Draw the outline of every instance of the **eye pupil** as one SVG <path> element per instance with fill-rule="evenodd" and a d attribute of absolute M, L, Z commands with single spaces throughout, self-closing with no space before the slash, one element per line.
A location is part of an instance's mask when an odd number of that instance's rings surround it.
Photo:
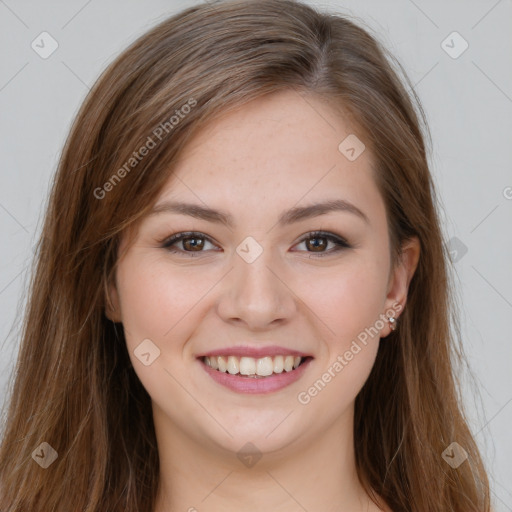
<path fill-rule="evenodd" d="M 320 250 L 321 251 L 317 251 L 317 249 L 321 249 L 325 248 L 325 238 L 321 237 L 313 237 L 315 238 L 311 238 L 307 241 L 310 242 L 316 240 L 316 241 L 321 240 L 322 240 L 322 243 L 318 244 L 318 243 L 313 244 L 312 247 L 314 247 L 314 251 L 312 252 L 323 252 Z"/>
<path fill-rule="evenodd" d="M 196 237 L 188 237 L 183 240 L 183 242 L 184 246 L 187 250 L 191 248 L 193 249 L 202 248 L 204 244 L 204 240 L 200 238 Z M 191 244 L 191 246 L 187 248 L 187 244 Z M 198 244 L 197 241 L 200 240 Z M 190 241 L 196 241 L 194 242 L 190 243 L 192 242 Z"/>

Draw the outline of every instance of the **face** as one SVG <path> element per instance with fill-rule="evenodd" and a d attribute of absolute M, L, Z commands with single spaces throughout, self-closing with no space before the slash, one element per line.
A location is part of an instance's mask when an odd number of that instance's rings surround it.
<path fill-rule="evenodd" d="M 391 267 L 386 211 L 372 174 L 372 158 L 368 150 L 341 153 L 339 145 L 357 129 L 316 97 L 284 92 L 253 101 L 213 122 L 190 143 L 154 206 L 154 212 L 142 220 L 132 246 L 122 244 L 112 297 L 118 321 L 124 324 L 127 346 L 136 373 L 152 399 L 155 424 L 210 449 L 236 451 L 250 441 L 262 452 L 291 449 L 313 443 L 335 427 L 350 429 L 354 402 L 374 363 L 380 339 L 391 332 L 384 315 L 398 314 L 408 279 Z M 327 209 L 309 207 L 337 201 L 337 208 Z M 191 205 L 177 210 L 176 203 Z"/>

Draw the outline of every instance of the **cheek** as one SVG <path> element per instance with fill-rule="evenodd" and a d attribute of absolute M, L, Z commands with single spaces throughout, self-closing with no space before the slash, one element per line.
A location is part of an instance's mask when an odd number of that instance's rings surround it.
<path fill-rule="evenodd" d="M 171 272 L 168 263 L 164 258 L 146 258 L 134 256 L 125 261 L 118 271 L 118 279 L 122 313 L 128 346 L 132 349 L 145 338 L 151 339 L 156 345 L 162 349 L 162 356 L 169 351 L 182 350 L 177 340 L 186 340 L 194 310 L 201 298 L 208 290 L 208 283 L 195 277 L 193 270 L 185 269 L 176 269 Z"/>
<path fill-rule="evenodd" d="M 327 274 L 322 278 L 315 278 L 315 283 L 304 296 L 309 298 L 309 306 L 322 321 L 324 334 L 331 352 L 344 352 L 353 340 L 366 330 L 375 326 L 380 314 L 383 313 L 383 306 L 386 295 L 387 276 L 383 263 L 373 259 L 355 256 L 345 265 L 340 265 L 338 269 Z M 376 325 L 381 329 L 381 321 Z"/>
<path fill-rule="evenodd" d="M 326 358 L 321 360 L 313 380 L 307 383 L 298 399 L 301 404 L 312 404 L 312 409 L 322 414 L 326 422 L 334 422 L 351 404 L 365 383 L 373 367 L 379 346 L 380 332 L 384 325 L 378 316 L 383 312 L 382 308 L 385 297 L 386 274 L 381 264 L 356 259 L 350 264 L 324 281 L 322 287 L 316 288 L 316 296 L 312 300 L 313 311 L 321 318 L 322 334 L 328 354 Z"/>
<path fill-rule="evenodd" d="M 189 340 L 198 323 L 197 316 L 200 312 L 200 299 L 211 289 L 211 284 L 202 279 L 192 270 L 181 268 L 171 268 L 168 261 L 162 256 L 152 257 L 141 254 L 132 254 L 126 258 L 118 268 L 117 278 L 127 349 L 135 372 L 155 404 L 169 404 L 167 412 L 180 422 L 179 411 L 191 406 L 182 388 L 188 377 L 186 365 L 181 364 Z M 136 354 L 150 352 L 150 364 L 146 365 Z M 143 341 L 150 339 L 152 344 L 140 345 Z M 145 346 L 144 352 L 139 347 Z M 169 405 L 170 395 L 173 399 Z"/>

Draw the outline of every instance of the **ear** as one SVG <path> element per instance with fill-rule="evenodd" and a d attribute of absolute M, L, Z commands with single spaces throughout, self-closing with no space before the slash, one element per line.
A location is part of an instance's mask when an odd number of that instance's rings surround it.
<path fill-rule="evenodd" d="M 420 254 L 420 243 L 418 238 L 415 236 L 403 242 L 399 260 L 391 272 L 388 284 L 388 290 L 386 300 L 386 310 L 396 310 L 395 319 L 398 319 L 406 304 L 409 285 L 416 270 Z M 388 322 L 381 332 L 381 337 L 386 337 L 392 332 Z"/>
<path fill-rule="evenodd" d="M 119 323 L 121 322 L 120 305 L 119 296 L 114 276 L 109 282 L 106 287 L 105 314 L 112 322 Z"/>

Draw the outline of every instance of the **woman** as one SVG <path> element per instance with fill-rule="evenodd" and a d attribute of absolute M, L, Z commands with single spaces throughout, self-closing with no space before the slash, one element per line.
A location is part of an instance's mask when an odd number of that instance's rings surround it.
<path fill-rule="evenodd" d="M 45 222 L 0 453 L 1 510 L 6 511 L 278 511 L 489 511 L 489 484 L 479 453 L 464 418 L 452 366 L 458 353 L 450 328 L 451 301 L 447 262 L 421 128 L 415 108 L 383 49 L 369 33 L 341 16 L 323 14 L 300 2 L 261 0 L 198 5 L 170 18 L 140 38 L 106 69 L 82 106 L 63 151 Z"/>

